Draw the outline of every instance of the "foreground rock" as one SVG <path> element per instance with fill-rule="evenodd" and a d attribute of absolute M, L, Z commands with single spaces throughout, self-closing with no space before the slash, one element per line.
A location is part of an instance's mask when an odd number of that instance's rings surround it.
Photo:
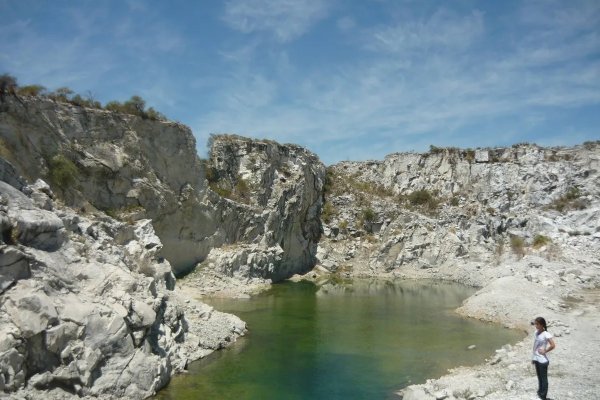
<path fill-rule="evenodd" d="M 175 287 L 175 280 L 168 262 L 158 256 L 162 246 L 149 219 L 130 224 L 118 222 L 101 214 L 76 214 L 71 209 L 54 205 L 52 192 L 42 181 L 28 187 L 16 175 L 6 181 L 23 183 L 22 191 L 0 180 L 0 225 L 3 231 L 0 246 L 0 391 L 10 398 L 65 398 L 85 396 L 101 398 L 120 398 L 141 399 L 152 395 L 167 383 L 171 375 L 184 369 L 188 363 L 230 343 L 245 332 L 245 323 L 234 316 L 221 313 L 200 302 L 184 298 Z"/>

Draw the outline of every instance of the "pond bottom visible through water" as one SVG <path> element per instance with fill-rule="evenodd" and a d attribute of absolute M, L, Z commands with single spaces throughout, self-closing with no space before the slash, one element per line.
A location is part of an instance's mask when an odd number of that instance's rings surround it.
<path fill-rule="evenodd" d="M 206 301 L 220 311 L 236 314 L 248 324 L 249 333 L 233 345 L 191 365 L 188 374 L 174 377 L 169 385 L 156 396 L 161 399 L 375 399 L 398 398 L 393 394 L 403 387 L 442 375 L 450 368 L 462 365 L 473 365 L 482 362 L 504 344 L 517 342 L 524 336 L 522 332 L 509 330 L 499 326 L 459 317 L 453 311 L 475 290 L 462 285 L 431 281 L 404 281 L 398 282 L 355 280 L 355 281 L 319 287 L 309 282 L 275 284 L 271 290 L 250 299 L 211 299 Z M 467 350 L 473 344 L 475 349 Z"/>

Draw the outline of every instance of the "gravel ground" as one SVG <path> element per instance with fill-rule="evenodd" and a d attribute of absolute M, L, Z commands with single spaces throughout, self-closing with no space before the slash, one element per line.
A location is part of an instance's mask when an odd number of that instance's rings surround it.
<path fill-rule="evenodd" d="M 481 399 L 491 400 L 506 399 L 536 399 L 537 381 L 535 371 L 530 359 L 533 340 L 533 330 L 527 323 L 537 316 L 544 316 L 548 322 L 548 329 L 555 337 L 556 349 L 550 353 L 549 382 L 549 398 L 553 400 L 562 399 L 592 400 L 600 398 L 600 333 L 600 289 L 596 289 L 596 277 L 591 280 L 572 279 L 565 271 L 594 267 L 593 265 L 579 266 L 546 262 L 540 259 L 527 258 L 515 264 L 498 266 L 496 271 L 490 269 L 486 274 L 499 275 L 497 271 L 512 270 L 512 274 L 489 279 L 488 284 L 464 302 L 457 312 L 465 316 L 498 323 L 511 328 L 522 329 L 529 332 L 524 340 L 513 346 L 507 345 L 497 351 L 482 365 L 466 368 L 460 367 L 449 371 L 448 375 L 435 379 L 428 380 L 425 384 L 411 386 L 399 392 L 398 396 L 404 400 Z M 438 271 L 433 273 L 445 279 L 454 278 L 460 281 L 460 274 L 453 276 Z M 469 279 L 482 279 L 486 277 L 474 278 L 472 274 Z"/>

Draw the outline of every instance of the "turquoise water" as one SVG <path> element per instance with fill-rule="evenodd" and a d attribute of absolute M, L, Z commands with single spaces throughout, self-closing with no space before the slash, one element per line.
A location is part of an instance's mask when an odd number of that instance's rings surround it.
<path fill-rule="evenodd" d="M 451 283 L 413 281 L 393 283 L 378 281 L 355 281 L 343 284 L 328 285 L 321 289 L 310 283 L 287 283 L 275 285 L 272 290 L 250 299 L 213 299 L 208 302 L 218 310 L 236 314 L 248 323 L 249 333 L 229 348 L 190 365 L 189 374 L 174 377 L 169 385 L 157 395 L 158 399 L 377 399 L 395 398 L 394 392 L 412 383 L 423 383 L 425 379 L 442 375 L 451 367 L 480 363 L 502 345 L 520 340 L 524 334 L 492 325 L 458 317 L 453 311 L 474 289 Z M 469 345 L 477 345 L 475 350 L 466 350 Z"/>

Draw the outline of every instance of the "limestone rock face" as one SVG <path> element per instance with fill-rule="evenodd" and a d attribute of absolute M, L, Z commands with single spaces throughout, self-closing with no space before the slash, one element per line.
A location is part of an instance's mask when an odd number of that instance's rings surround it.
<path fill-rule="evenodd" d="M 234 316 L 214 311 L 211 307 L 185 296 L 177 290 L 170 264 L 160 256 L 162 244 L 148 218 L 124 224 L 101 213 L 76 214 L 73 210 L 54 203 L 50 197 L 51 193 L 43 182 L 22 187 L 22 191 L 2 181 L 0 185 L 0 216 L 3 234 L 0 241 L 0 391 L 10 398 L 72 398 L 84 397 L 141 399 L 152 395 L 167 383 L 171 375 L 184 369 L 188 363 L 230 343 L 245 332 L 245 323 Z M 19 182 L 13 175 L 7 182 Z M 41 209 L 36 203 L 43 205 L 49 209 Z"/>
<path fill-rule="evenodd" d="M 54 194 L 76 209 L 98 209 L 127 222 L 150 218 L 163 247 L 160 254 L 168 259 L 176 275 L 188 272 L 207 257 L 212 248 L 234 243 L 260 243 L 267 247 L 280 246 L 284 253 L 274 270 L 269 274 L 269 279 L 282 279 L 312 267 L 319 237 L 324 167 L 313 154 L 298 146 L 251 140 L 228 135 L 215 138 L 211 152 L 209 181 L 216 179 L 231 186 L 229 192 L 237 185 L 242 197 L 229 196 L 226 192 L 208 190 L 204 164 L 197 156 L 195 140 L 189 128 L 177 123 L 145 120 L 139 117 L 55 102 L 44 98 L 23 98 L 23 105 L 9 98 L 0 113 L 0 144 L 7 159 L 14 165 L 15 173 L 9 175 L 11 164 L 0 164 L 0 176 L 20 174 L 32 182 L 40 178 L 49 183 L 50 187 L 35 192 L 37 197 L 32 199 L 39 208 L 48 211 Z M 30 227 L 36 220 L 45 221 L 36 230 L 59 231 L 58 221 L 39 211 L 30 215 L 22 214 L 22 223 Z M 16 188 L 23 183 L 8 182 Z"/>
<path fill-rule="evenodd" d="M 425 154 L 406 153 L 390 155 L 380 162 L 343 162 L 331 167 L 329 172 L 335 185 L 326 195 L 327 203 L 324 208 L 325 238 L 320 242 L 318 254 L 320 265 L 332 271 L 347 271 L 358 275 L 399 274 L 408 268 L 443 274 L 444 268 L 454 268 L 459 264 L 495 265 L 530 254 L 553 259 L 568 259 L 588 265 L 599 257 L 598 234 L 600 229 L 600 145 L 596 141 L 570 148 L 544 148 L 534 145 L 518 145 L 510 148 L 467 150 L 451 149 L 435 149 Z M 472 274 L 470 283 L 481 286 L 483 275 Z"/>
<path fill-rule="evenodd" d="M 265 256 L 266 265 L 262 265 L 258 256 L 246 264 L 246 276 L 277 280 L 287 278 L 296 273 L 305 272 L 314 266 L 316 250 L 321 230 L 320 218 L 325 168 L 315 155 L 301 147 L 293 145 L 281 145 L 274 142 L 252 140 L 232 135 L 214 136 L 208 166 L 210 187 L 216 191 L 227 192 L 227 196 L 244 206 L 237 207 L 233 233 L 237 233 L 237 242 L 259 244 L 262 249 L 276 249 L 277 257 Z M 239 262 L 235 261 L 228 270 L 239 270 Z M 248 248 L 241 246 L 240 250 L 247 260 Z"/>
<path fill-rule="evenodd" d="M 164 245 L 163 255 L 173 262 L 174 269 L 187 268 L 204 258 L 208 252 L 206 246 L 198 245 L 216 230 L 210 209 L 203 206 L 200 194 L 204 191 L 204 173 L 196 152 L 195 140 L 189 128 L 177 123 L 145 120 L 139 117 L 102 110 L 83 108 L 42 98 L 23 98 L 26 107 L 9 99 L 5 105 L 5 111 L 0 114 L 0 138 L 7 157 L 18 173 L 31 181 L 41 178 L 47 181 L 58 195 L 75 208 L 95 208 L 125 219 L 137 219 L 150 218 Z M 6 169 L 0 165 L 0 175 Z"/>

